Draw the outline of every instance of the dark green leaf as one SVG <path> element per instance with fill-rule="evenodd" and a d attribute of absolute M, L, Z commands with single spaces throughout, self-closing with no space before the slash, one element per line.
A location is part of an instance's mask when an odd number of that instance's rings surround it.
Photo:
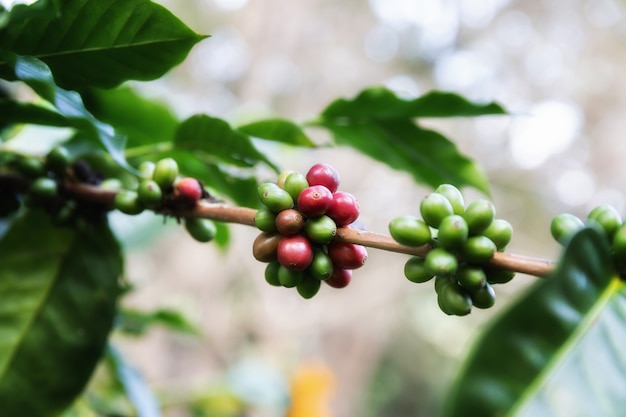
<path fill-rule="evenodd" d="M 488 194 L 489 188 L 487 177 L 483 170 L 475 163 L 461 154 L 453 143 L 437 132 L 421 128 L 409 120 L 376 120 L 372 119 L 356 122 L 344 123 L 337 121 L 326 121 L 320 124 L 332 132 L 337 144 L 350 146 L 377 160 L 397 169 L 409 172 L 417 182 L 428 184 L 434 188 L 443 183 L 450 183 L 457 186 L 470 185 Z"/>
<path fill-rule="evenodd" d="M 10 25 L 19 25 L 33 19 L 50 19 L 54 17 L 58 14 L 59 8 L 58 0 L 39 0 L 30 5 L 20 4 L 16 4 L 8 11 L 2 11 L 2 6 L 0 6 L 0 30 Z"/>
<path fill-rule="evenodd" d="M 101 121 L 111 124 L 119 132 L 127 136 L 127 152 L 132 152 L 132 148 L 163 142 L 168 142 L 172 141 L 179 122 L 166 105 L 142 97 L 129 87 L 123 87 L 113 90 L 90 90 L 82 94 L 86 107 Z"/>
<path fill-rule="evenodd" d="M 0 242 L 0 331 L 0 395 L 3 415 L 36 417 L 56 415 L 71 403 L 84 387 L 102 354 L 113 322 L 118 292 L 118 278 L 122 270 L 122 257 L 117 244 L 107 226 L 87 226 L 78 230 L 60 229 L 52 226 L 47 215 L 40 212 L 29 212 L 15 222 Z"/>
<path fill-rule="evenodd" d="M 456 94 L 446 92 L 432 91 L 418 98 L 410 100 L 402 99 L 386 88 L 374 87 L 362 91 L 358 96 L 351 100 L 339 99 L 330 104 L 322 113 L 323 118 L 346 118 L 359 120 L 364 119 L 374 119 L 393 120 L 426 117 L 448 117 L 475 116 L 495 114 L 506 114 L 505 110 L 496 103 L 473 103 Z"/>
<path fill-rule="evenodd" d="M 126 138 L 117 134 L 112 127 L 99 121 L 85 108 L 80 95 L 73 91 L 69 91 L 56 86 L 49 68 L 41 61 L 35 58 L 29 57 L 14 56 L 14 71 L 17 78 L 27 84 L 43 98 L 51 103 L 61 115 L 67 119 L 70 125 L 83 131 L 90 139 L 98 141 L 109 153 L 115 161 L 126 168 L 130 168 L 126 161 L 124 153 Z"/>
<path fill-rule="evenodd" d="M 256 149 L 248 136 L 231 128 L 226 121 L 205 115 L 195 115 L 182 122 L 175 136 L 175 146 L 180 149 L 188 150 L 198 154 L 202 154 L 215 160 L 242 167 L 251 167 L 260 162 L 264 162 L 278 172 L 278 168 L 264 155 Z"/>
<path fill-rule="evenodd" d="M 121 309 L 118 314 L 117 325 L 122 332 L 135 335 L 142 335 L 151 327 L 155 325 L 159 325 L 174 331 L 185 333 L 194 334 L 198 333 L 197 329 L 180 313 L 176 311 L 167 309 L 161 309 L 150 312 L 144 312 L 126 309 Z"/>
<path fill-rule="evenodd" d="M 300 126 L 288 120 L 280 119 L 269 119 L 251 123 L 238 127 L 237 130 L 251 136 L 297 146 L 314 147 L 315 145 L 307 135 L 303 131 Z"/>
<path fill-rule="evenodd" d="M 118 380 L 122 385 L 129 400 L 135 409 L 138 417 L 158 417 L 161 415 L 158 402 L 152 391 L 138 371 L 125 360 L 118 350 L 111 346 L 109 346 L 107 355 L 113 367 Z"/>
<path fill-rule="evenodd" d="M 622 415 L 626 405 L 626 358 L 622 344 L 626 337 L 626 285 L 614 273 L 605 234 L 589 228 L 578 232 L 571 241 L 554 275 L 549 279 L 538 283 L 518 302 L 491 324 L 474 347 L 446 403 L 445 416 L 553 416 L 562 415 L 597 416 Z"/>
<path fill-rule="evenodd" d="M 34 104 L 5 99 L 0 99 L 0 125 L 19 124 L 34 124 L 54 126 L 60 127 L 65 126 L 71 126 L 71 122 L 66 119 L 65 117 L 54 110 Z"/>
<path fill-rule="evenodd" d="M 2 49 L 24 55 L 39 57 L 50 66 L 59 84 L 65 88 L 78 89 L 94 86 L 109 88 L 129 79 L 149 80 L 158 78 L 185 58 L 192 46 L 205 37 L 196 34 L 166 9 L 148 0 L 61 0 L 61 13 L 53 18 L 30 20 L 19 26 L 12 26 L 0 34 Z M 0 63 L 0 71 L 6 71 L 5 64 Z"/>

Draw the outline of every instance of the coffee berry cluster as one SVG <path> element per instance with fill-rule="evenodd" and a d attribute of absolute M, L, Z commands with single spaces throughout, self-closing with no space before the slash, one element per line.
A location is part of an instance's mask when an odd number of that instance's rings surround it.
<path fill-rule="evenodd" d="M 115 195 L 114 207 L 125 214 L 136 215 L 148 209 L 165 214 L 176 213 L 181 210 L 192 209 L 200 200 L 208 195 L 202 183 L 193 177 L 180 177 L 178 163 L 172 158 L 163 158 L 156 162 L 144 161 L 139 166 L 140 176 L 134 189 L 122 189 Z M 210 219 L 191 217 L 184 217 L 184 225 L 189 234 L 197 241 L 206 242 L 213 240 L 217 232 L 216 224 Z"/>
<path fill-rule="evenodd" d="M 413 282 L 420 283 L 434 279 L 439 308 L 446 314 L 463 316 L 469 314 L 473 306 L 483 309 L 492 307 L 495 302 L 495 292 L 492 285 L 509 281 L 514 277 L 514 272 L 491 268 L 487 265 L 496 251 L 503 251 L 512 238 L 512 228 L 509 222 L 495 218 L 495 207 L 491 202 L 483 199 L 476 200 L 466 205 L 462 194 L 454 185 L 442 184 L 436 190 L 425 197 L 420 204 L 421 217 L 407 215 L 395 218 L 389 223 L 389 231 L 394 240 L 403 245 L 411 247 L 419 247 L 427 245 L 429 249 L 425 256 L 413 256 L 405 263 L 404 272 L 406 278 Z"/>
<path fill-rule="evenodd" d="M 298 172 L 290 171 L 281 173 L 276 182 L 264 182 L 259 185 L 258 192 L 262 205 L 255 215 L 255 225 L 262 231 L 253 243 L 253 255 L 259 261 L 268 263 L 265 270 L 265 279 L 270 285 L 291 288 L 295 287 L 301 296 L 308 299 L 317 294 L 323 282 L 334 288 L 345 288 L 352 280 L 352 271 L 362 266 L 367 258 L 367 250 L 361 245 L 335 240 L 338 227 L 350 227 L 359 217 L 359 208 L 355 197 L 349 193 L 338 190 L 340 179 L 338 171 L 328 164 L 319 163 L 312 166 L 305 175 Z"/>
<path fill-rule="evenodd" d="M 554 239 L 563 246 L 567 245 L 572 236 L 578 231 L 586 226 L 592 225 L 596 226 L 599 230 L 603 231 L 611 248 L 611 253 L 617 270 L 623 278 L 626 274 L 626 223 L 618 212 L 613 206 L 604 204 L 595 207 L 589 212 L 585 221 L 575 215 L 568 213 L 561 213 L 557 215 L 552 219 L 550 227 L 551 233 Z"/>

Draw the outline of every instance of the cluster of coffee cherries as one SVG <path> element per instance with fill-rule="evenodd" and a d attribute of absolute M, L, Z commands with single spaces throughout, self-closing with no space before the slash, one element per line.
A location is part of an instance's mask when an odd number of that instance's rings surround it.
<path fill-rule="evenodd" d="M 567 213 L 560 213 L 553 218 L 550 227 L 553 238 L 564 247 L 576 232 L 588 225 L 595 225 L 597 228 L 605 233 L 607 240 L 611 247 L 612 255 L 616 267 L 621 276 L 626 276 L 626 223 L 622 218 L 618 211 L 611 205 L 604 204 L 595 207 L 589 212 L 585 221 L 573 214 Z"/>
<path fill-rule="evenodd" d="M 69 226 L 81 218 L 93 223 L 105 220 L 107 210 L 105 206 L 94 202 L 73 199 L 66 191 L 65 182 L 78 182 L 93 185 L 99 185 L 102 180 L 101 175 L 92 169 L 88 163 L 83 160 L 73 161 L 68 150 L 62 146 L 57 146 L 41 157 L 37 156 L 12 154 L 2 155 L 2 164 L 4 169 L 17 174 L 21 177 L 21 181 L 16 181 L 0 188 L 0 217 L 6 217 L 17 211 L 22 204 L 30 208 L 42 209 L 48 212 L 56 224 Z"/>
<path fill-rule="evenodd" d="M 203 198 L 207 198 L 208 194 L 201 182 L 193 177 L 180 177 L 177 162 L 172 158 L 167 157 L 159 160 L 155 163 L 151 161 L 144 161 L 139 165 L 140 176 L 135 189 L 122 189 L 115 195 L 114 207 L 125 214 L 136 215 L 148 208 L 158 213 L 167 214 L 176 213 L 182 210 L 192 209 Z M 184 227 L 194 239 L 200 242 L 208 242 L 214 239 L 217 232 L 216 224 L 211 219 L 192 217 L 184 217 Z"/>
<path fill-rule="evenodd" d="M 505 220 L 495 218 L 495 207 L 490 201 L 482 199 L 475 200 L 466 206 L 462 194 L 454 185 L 442 184 L 436 190 L 425 197 L 420 204 L 421 218 L 407 215 L 395 218 L 389 224 L 390 235 L 400 244 L 414 248 L 426 245 L 429 249 L 424 256 L 413 256 L 406 262 L 404 270 L 405 276 L 411 281 L 420 283 L 435 279 L 435 288 L 439 306 L 443 312 L 449 315 L 466 315 L 470 313 L 472 306 L 483 309 L 492 307 L 495 302 L 495 293 L 492 284 L 510 282 L 515 272 L 491 268 L 487 265 L 496 251 L 503 251 L 512 238 L 512 226 Z"/>
<path fill-rule="evenodd" d="M 339 174 L 335 168 L 327 164 L 319 163 L 312 166 L 305 175 L 298 172 L 290 171 L 281 173 L 276 182 L 264 182 L 259 185 L 258 191 L 263 207 L 257 211 L 254 220 L 256 225 L 262 232 L 255 240 L 253 246 L 253 255 L 259 261 L 268 263 L 265 270 L 265 279 L 271 285 L 291 288 L 295 287 L 301 296 L 308 299 L 317 294 L 323 282 L 334 288 L 343 288 L 351 282 L 353 270 L 362 266 L 367 258 L 367 252 L 364 246 L 334 239 L 338 228 L 351 226 L 359 217 L 359 208 L 355 197 L 349 193 L 338 191 L 339 181 Z"/>

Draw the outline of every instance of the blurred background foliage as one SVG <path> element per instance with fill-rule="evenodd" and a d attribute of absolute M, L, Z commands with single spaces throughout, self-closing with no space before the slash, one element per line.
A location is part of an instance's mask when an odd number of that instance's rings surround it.
<path fill-rule="evenodd" d="M 626 29 L 623 3 L 612 0 L 559 2 L 495 0 L 391 0 L 349 1 L 309 0 L 294 2 L 271 0 L 171 0 L 159 1 L 197 32 L 212 35 L 194 48 L 185 62 L 158 81 L 130 84 L 147 97 L 163 102 L 180 120 L 200 112 L 222 117 L 237 124 L 269 116 L 308 121 L 338 96 L 351 97 L 367 86 L 384 85 L 410 98 L 434 89 L 457 92 L 473 100 L 498 101 L 513 115 L 462 119 L 428 120 L 427 124 L 448 135 L 463 152 L 485 166 L 499 216 L 511 222 L 516 230 L 509 252 L 555 259 L 560 250 L 549 235 L 551 216 L 565 210 L 584 217 L 592 206 L 607 202 L 623 213 L 625 175 L 620 153 L 626 83 L 619 83 Z M 193 242 L 180 227 L 161 227 L 162 219 L 148 213 L 139 220 L 113 215 L 114 226 L 129 249 L 126 276 L 134 290 L 123 301 L 135 326 L 142 326 L 131 313 L 158 311 L 142 318 L 163 326 L 142 327 L 143 338 L 118 333 L 113 342 L 160 399 L 163 416 L 233 416 L 346 417 L 354 415 L 388 417 L 437 415 L 445 392 L 481 326 L 536 278 L 521 276 L 499 290 L 496 308 L 463 317 L 446 317 L 438 308 L 431 284 L 415 285 L 403 278 L 404 256 L 371 250 L 367 267 L 355 272 L 353 284 L 340 291 L 325 287 L 313 300 L 303 300 L 294 292 L 268 286 L 263 279 L 263 266 L 251 257 L 251 244 L 257 232 L 244 226 L 230 226 L 230 249 Z M 430 190 L 416 185 L 407 174 L 394 171 L 348 148 L 291 149 L 258 142 L 282 168 L 305 172 L 314 162 L 331 162 L 342 174 L 341 189 L 353 193 L 359 199 L 364 224 L 372 231 L 385 232 L 390 219 L 403 214 L 418 214 L 419 201 Z M 105 384 L 113 366 L 106 366 L 92 384 Z M 321 145 L 329 139 L 313 129 L 308 133 Z M 115 404 L 116 387 L 110 387 L 106 403 Z M 260 179 L 274 179 L 275 173 L 259 171 Z M 479 192 L 465 189 L 469 201 Z"/>

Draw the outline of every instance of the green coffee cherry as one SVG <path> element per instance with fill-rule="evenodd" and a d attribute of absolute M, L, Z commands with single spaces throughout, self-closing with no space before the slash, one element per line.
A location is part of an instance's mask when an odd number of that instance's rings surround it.
<path fill-rule="evenodd" d="M 444 313 L 451 315 L 463 316 L 468 314 L 471 312 L 472 302 L 471 296 L 459 285 L 455 283 L 451 283 L 441 288 L 440 292 L 438 294 L 438 302 L 440 307 Z"/>
<path fill-rule="evenodd" d="M 469 231 L 468 226 L 464 218 L 459 215 L 452 215 L 443 219 L 440 223 L 437 238 L 440 246 L 446 249 L 453 249 L 460 248 L 468 238 Z"/>
<path fill-rule="evenodd" d="M 474 291 L 478 290 L 483 287 L 487 284 L 487 278 L 485 273 L 482 268 L 475 267 L 464 265 L 459 267 L 456 275 L 457 282 L 464 288 L 469 291 Z"/>
<path fill-rule="evenodd" d="M 435 228 L 438 228 L 442 220 L 447 217 L 454 214 L 453 206 L 447 198 L 441 194 L 435 193 L 431 193 L 423 199 L 420 204 L 420 212 L 423 219 L 427 224 Z"/>
<path fill-rule="evenodd" d="M 328 279 L 332 275 L 334 268 L 332 260 L 327 254 L 320 250 L 314 252 L 313 258 L 309 267 L 309 271 L 310 275 L 319 280 L 324 280 Z"/>
<path fill-rule="evenodd" d="M 483 232 L 488 228 L 495 218 L 495 206 L 489 201 L 480 199 L 470 203 L 466 208 L 463 216 L 467 223 L 470 236 L 481 234 Z"/>
<path fill-rule="evenodd" d="M 14 162 L 15 168 L 19 173 L 28 178 L 37 178 L 42 176 L 45 174 L 45 170 L 44 163 L 40 159 L 27 156 L 23 156 L 25 157 L 20 157 Z"/>
<path fill-rule="evenodd" d="M 453 185 L 449 184 L 440 184 L 434 192 L 445 196 L 452 205 L 454 214 L 461 215 L 465 212 L 465 203 L 462 194 L 458 188 Z"/>
<path fill-rule="evenodd" d="M 272 211 L 277 213 L 283 210 L 289 209 L 293 207 L 294 203 L 293 199 L 288 192 L 282 189 L 273 183 L 267 182 L 259 185 L 258 190 L 261 203 Z"/>
<path fill-rule="evenodd" d="M 296 287 L 303 279 L 305 275 L 305 271 L 295 271 L 287 268 L 281 265 L 278 271 L 278 277 L 279 281 L 283 287 L 290 288 Z"/>
<path fill-rule="evenodd" d="M 439 294 L 441 290 L 444 286 L 448 285 L 454 282 L 454 277 L 450 276 L 436 276 L 434 282 L 434 288 L 436 293 Z"/>
<path fill-rule="evenodd" d="M 455 256 L 451 253 L 441 248 L 434 248 L 426 256 L 424 265 L 427 272 L 433 276 L 448 276 L 453 275 L 456 273 L 458 266 L 458 262 Z"/>
<path fill-rule="evenodd" d="M 488 284 L 503 284 L 508 282 L 512 280 L 516 273 L 513 271 L 491 268 L 485 268 L 484 270 L 487 280 Z"/>
<path fill-rule="evenodd" d="M 171 188 L 179 173 L 178 163 L 172 158 L 165 158 L 158 161 L 155 166 L 152 178 L 159 186 L 163 191 L 165 191 Z"/>
<path fill-rule="evenodd" d="M 50 200 L 56 196 L 58 191 L 58 186 L 56 181 L 50 178 L 44 177 L 40 177 L 33 181 L 30 187 L 29 194 L 30 199 L 31 197 L 31 203 L 37 204 L 38 203 L 42 203 Z"/>
<path fill-rule="evenodd" d="M 152 179 L 155 169 L 156 165 L 154 162 L 150 161 L 144 161 L 139 165 L 138 169 L 140 173 L 142 178 L 147 179 Z"/>
<path fill-rule="evenodd" d="M 279 287 L 283 286 L 282 285 L 279 280 L 278 276 L 278 272 L 281 266 L 277 260 L 272 262 L 268 263 L 264 271 L 264 275 L 266 282 L 273 286 Z"/>
<path fill-rule="evenodd" d="M 137 188 L 137 192 L 139 200 L 145 207 L 150 208 L 154 208 L 160 205 L 162 202 L 163 193 L 159 185 L 153 180 L 145 179 L 140 181 Z"/>
<path fill-rule="evenodd" d="M 612 242 L 613 258 L 615 262 L 618 269 L 623 270 L 626 266 L 626 224 L 621 226 L 615 234 Z"/>
<path fill-rule="evenodd" d="M 327 244 L 336 236 L 337 227 L 333 219 L 325 215 L 319 217 L 307 219 L 304 225 L 304 230 L 305 234 L 311 241 L 322 244 Z"/>
<path fill-rule="evenodd" d="M 422 283 L 431 279 L 435 276 L 427 270 L 425 266 L 425 259 L 421 257 L 416 256 L 412 256 L 405 264 L 404 269 L 404 274 L 407 279 L 413 282 L 418 283 Z"/>
<path fill-rule="evenodd" d="M 485 236 L 473 236 L 467 239 L 460 252 L 464 260 L 468 262 L 480 264 L 488 262 L 494 255 L 497 249 L 495 244 L 490 239 Z"/>
<path fill-rule="evenodd" d="M 257 228 L 265 232 L 273 232 L 277 231 L 275 223 L 276 217 L 276 213 L 270 210 L 266 207 L 261 207 L 257 212 L 254 217 L 254 221 Z"/>
<path fill-rule="evenodd" d="M 297 172 L 291 172 L 285 179 L 283 187 L 290 195 L 294 201 L 296 201 L 301 191 L 309 187 L 308 181 L 306 179 L 305 175 Z"/>
<path fill-rule="evenodd" d="M 70 163 L 70 155 L 67 149 L 61 146 L 58 146 L 51 149 L 45 158 L 45 164 L 47 169 L 57 174 L 60 174 L 64 172 Z"/>
<path fill-rule="evenodd" d="M 304 274 L 302 280 L 296 285 L 297 291 L 303 298 L 307 299 L 311 298 L 317 294 L 321 286 L 321 281 L 315 278 L 308 274 Z"/>
<path fill-rule="evenodd" d="M 585 227 L 582 220 L 573 214 L 565 213 L 560 213 L 553 218 L 551 222 L 550 229 L 553 238 L 562 245 L 565 246 L 576 232 Z"/>
<path fill-rule="evenodd" d="M 482 309 L 486 309 L 492 307 L 495 303 L 496 297 L 495 292 L 492 286 L 487 283 L 487 284 L 480 288 L 476 290 L 471 292 L 471 296 L 472 304 L 476 307 Z"/>
<path fill-rule="evenodd" d="M 498 251 L 503 251 L 511 240 L 513 231 L 511 224 L 507 221 L 503 219 L 495 219 L 487 229 L 482 234 L 487 237 L 494 242 Z"/>
<path fill-rule="evenodd" d="M 189 234 L 196 240 L 204 243 L 209 242 L 214 239 L 217 233 L 217 228 L 214 222 L 209 219 L 201 218 L 185 218 L 185 227 Z"/>
<path fill-rule="evenodd" d="M 102 181 L 99 186 L 103 189 L 108 190 L 118 191 L 122 189 L 123 185 L 121 181 L 117 178 L 107 178 Z"/>
<path fill-rule="evenodd" d="M 431 238 L 431 232 L 429 226 L 422 220 L 417 217 L 405 215 L 396 218 L 391 221 L 389 225 L 389 230 L 391 235 L 394 240 L 403 245 L 414 247 L 419 247 L 429 242 Z"/>
<path fill-rule="evenodd" d="M 129 190 L 124 190 L 117 193 L 114 202 L 114 207 L 123 213 L 131 215 L 135 215 L 141 213 L 144 209 L 144 207 L 139 200 L 137 192 Z"/>
<path fill-rule="evenodd" d="M 615 208 L 609 205 L 601 205 L 594 208 L 589 214 L 587 220 L 588 223 L 594 223 L 600 226 L 606 233 L 609 239 L 612 240 L 615 234 L 622 224 L 622 218 Z"/>
<path fill-rule="evenodd" d="M 296 171 L 290 170 L 287 171 L 282 171 L 277 178 L 276 183 L 279 187 L 284 189 L 284 186 L 287 176 Z"/>

